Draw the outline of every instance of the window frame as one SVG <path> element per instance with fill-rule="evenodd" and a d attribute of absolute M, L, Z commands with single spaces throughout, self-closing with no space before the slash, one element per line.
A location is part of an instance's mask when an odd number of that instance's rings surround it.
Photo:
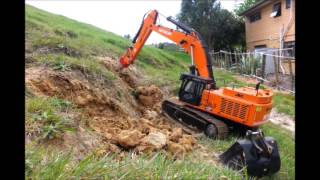
<path fill-rule="evenodd" d="M 283 46 L 284 50 L 286 48 L 292 48 L 292 51 L 285 51 L 284 55 L 290 57 L 295 57 L 295 41 L 288 41 L 284 42 Z"/>
<path fill-rule="evenodd" d="M 267 45 L 265 44 L 260 44 L 262 45 L 258 45 L 254 46 L 254 49 L 258 49 L 267 48 Z"/>
<path fill-rule="evenodd" d="M 261 20 L 262 16 L 261 18 L 261 11 L 257 11 L 257 12 L 251 14 L 248 18 L 250 23 L 257 22 L 255 21 Z"/>
<path fill-rule="evenodd" d="M 287 9 L 291 8 L 292 0 L 286 0 L 286 9 Z"/>
<path fill-rule="evenodd" d="M 280 2 L 273 4 L 272 11 L 272 13 L 276 12 L 278 13 L 274 16 L 272 17 L 275 18 L 281 16 L 281 12 L 282 6 L 281 8 L 282 3 Z M 278 10 L 277 11 L 276 7 L 279 6 Z"/>

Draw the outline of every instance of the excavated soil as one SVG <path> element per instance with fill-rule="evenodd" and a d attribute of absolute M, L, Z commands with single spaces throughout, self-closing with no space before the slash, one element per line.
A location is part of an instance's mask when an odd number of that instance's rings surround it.
<path fill-rule="evenodd" d="M 106 81 L 98 77 L 92 77 L 84 73 L 80 70 L 64 71 L 56 71 L 44 66 L 31 66 L 26 68 L 26 86 L 35 96 L 55 96 L 70 101 L 82 110 L 82 115 L 86 117 L 86 125 L 79 126 L 75 135 L 66 134 L 60 144 L 65 147 L 72 147 L 84 153 L 88 152 L 94 149 L 99 149 L 98 153 L 103 154 L 113 152 L 123 156 L 123 153 L 131 151 L 138 153 L 145 153 L 162 150 L 166 151 L 170 154 L 180 156 L 193 150 L 197 146 L 195 138 L 190 134 L 183 131 L 178 125 L 167 120 L 160 112 L 160 105 L 164 96 L 161 90 L 155 85 L 145 86 L 139 86 L 138 80 L 141 76 L 136 69 L 131 68 L 120 71 L 115 61 L 109 58 L 99 58 L 105 67 L 116 75 L 117 79 L 112 82 Z M 93 131 L 86 130 L 89 128 Z"/>

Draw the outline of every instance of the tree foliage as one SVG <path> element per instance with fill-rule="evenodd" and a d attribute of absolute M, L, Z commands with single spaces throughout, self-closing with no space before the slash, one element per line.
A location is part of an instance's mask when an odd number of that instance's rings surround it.
<path fill-rule="evenodd" d="M 245 1 L 238 6 L 240 7 L 238 7 L 234 10 L 237 15 L 241 14 L 241 13 L 250 8 L 258 2 L 262 0 L 243 0 Z"/>
<path fill-rule="evenodd" d="M 179 21 L 184 23 L 199 32 L 207 44 L 210 50 L 214 49 L 216 51 L 221 49 L 228 50 L 234 49 L 235 47 L 240 46 L 244 47 L 245 43 L 244 32 L 244 22 L 238 17 L 231 12 L 227 10 L 221 8 L 220 3 L 216 0 L 203 0 L 199 1 L 191 0 L 183 0 L 181 4 L 181 8 L 180 12 L 177 17 Z"/>

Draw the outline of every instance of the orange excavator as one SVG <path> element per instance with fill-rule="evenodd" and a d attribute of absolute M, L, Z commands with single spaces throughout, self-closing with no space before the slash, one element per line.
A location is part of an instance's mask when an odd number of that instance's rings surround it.
<path fill-rule="evenodd" d="M 184 49 L 186 53 L 190 55 L 191 59 L 190 73 L 182 73 L 180 77 L 181 83 L 178 98 L 173 98 L 163 101 L 162 106 L 163 113 L 172 119 L 176 120 L 189 127 L 193 127 L 204 132 L 209 137 L 222 139 L 226 137 L 232 128 L 238 126 L 243 127 L 247 130 L 245 139 L 239 140 L 220 156 L 222 162 L 232 168 L 237 169 L 241 169 L 246 165 L 248 174 L 251 176 L 259 177 L 276 173 L 280 168 L 280 158 L 276 141 L 271 137 L 265 137 L 259 126 L 267 122 L 272 106 L 272 99 L 273 93 L 269 90 L 265 90 L 259 89 L 260 81 L 255 87 L 243 87 L 239 88 L 225 87 L 217 87 L 213 74 L 211 61 L 206 44 L 198 32 L 184 24 L 175 20 L 171 17 L 165 18 L 176 26 L 177 30 L 171 29 L 157 24 L 157 20 L 159 13 L 155 9 L 145 14 L 141 25 L 136 35 L 133 39 L 131 48 L 130 46 L 124 55 L 120 57 L 120 63 L 122 68 L 126 68 L 133 63 L 153 30 L 154 31 L 176 43 L 179 46 Z"/>

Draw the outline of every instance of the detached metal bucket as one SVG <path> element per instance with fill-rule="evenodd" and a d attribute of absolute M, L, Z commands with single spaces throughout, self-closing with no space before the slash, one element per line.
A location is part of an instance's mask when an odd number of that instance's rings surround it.
<path fill-rule="evenodd" d="M 231 168 L 236 170 L 240 170 L 246 167 L 247 168 L 247 172 L 249 176 L 259 177 L 271 175 L 279 171 L 281 166 L 280 157 L 278 150 L 277 142 L 271 137 L 265 137 L 261 131 L 253 132 L 249 130 L 246 135 L 246 139 L 239 140 L 232 145 L 227 151 L 220 155 L 220 160 L 226 165 Z"/>

